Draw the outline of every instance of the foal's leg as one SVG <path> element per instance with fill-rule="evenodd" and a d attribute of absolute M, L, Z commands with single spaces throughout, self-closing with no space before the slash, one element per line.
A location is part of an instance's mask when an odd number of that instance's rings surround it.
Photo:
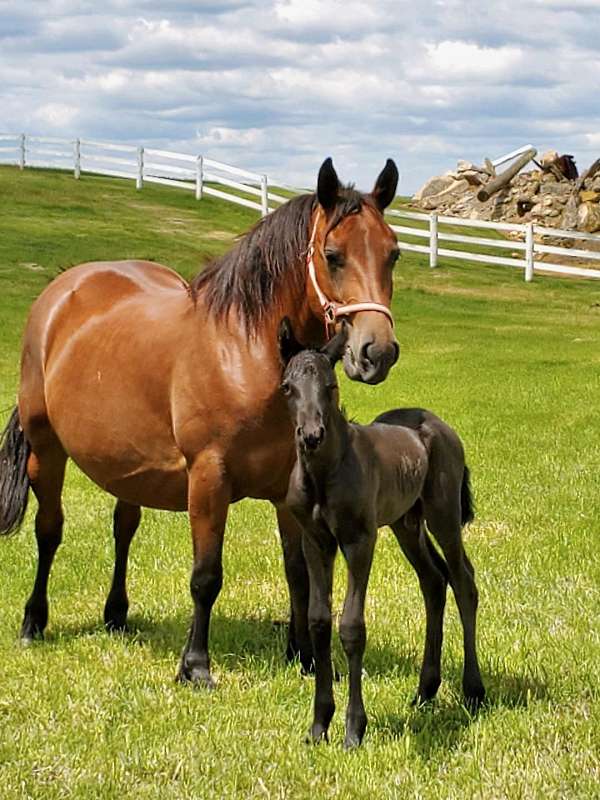
<path fill-rule="evenodd" d="M 104 619 L 106 627 L 110 630 L 126 630 L 127 613 L 129 604 L 126 589 L 127 564 L 130 544 L 137 529 L 141 518 L 141 507 L 118 500 L 115 507 L 113 518 L 113 529 L 115 544 L 115 563 L 112 584 L 104 609 Z"/>
<path fill-rule="evenodd" d="M 228 508 L 231 496 L 230 487 L 224 477 L 220 459 L 207 456 L 198 459 L 189 471 L 189 491 L 188 504 L 193 544 L 194 560 L 190 584 L 191 593 L 194 603 L 194 617 L 186 645 L 184 649 L 177 678 L 181 682 L 190 682 L 211 689 L 215 686 L 211 675 L 208 648 L 208 638 L 211 609 L 222 587 L 222 546 Z"/>
<path fill-rule="evenodd" d="M 372 531 L 365 531 L 351 541 L 339 542 L 348 567 L 348 586 L 342 616 L 339 627 L 340 636 L 349 666 L 349 701 L 346 714 L 346 731 L 344 747 L 351 748 L 360 745 L 366 729 L 367 719 L 362 694 L 362 671 L 363 657 L 366 644 L 366 628 L 364 618 L 364 610 L 367 586 L 371 567 L 376 537 L 376 528 Z"/>
<path fill-rule="evenodd" d="M 57 549 L 62 539 L 63 516 L 61 504 L 61 498 L 67 456 L 57 442 L 40 453 L 31 452 L 27 467 L 31 485 L 38 502 L 38 509 L 35 520 L 35 532 L 38 549 L 38 563 L 35 581 L 32 593 L 26 604 L 20 636 L 23 643 L 28 644 L 36 637 L 43 638 L 43 633 L 48 621 L 48 610 L 47 587 L 50 570 Z"/>
<path fill-rule="evenodd" d="M 289 662 L 299 657 L 304 672 L 309 672 L 313 670 L 313 654 L 308 625 L 309 583 L 309 577 L 306 562 L 302 548 L 302 528 L 290 511 L 284 507 L 277 507 L 278 528 L 280 532 L 286 576 L 289 590 L 291 610 L 286 655 Z"/>
<path fill-rule="evenodd" d="M 332 628 L 331 599 L 334 563 L 337 546 L 334 538 L 324 531 L 319 531 L 316 537 L 312 532 L 305 532 L 302 542 L 308 568 L 310 588 L 308 622 L 314 656 L 315 670 L 315 689 L 313 721 L 309 735 L 313 742 L 323 740 L 327 741 L 327 731 L 335 709 L 333 693 L 333 673 L 331 655 L 331 636 Z"/>
<path fill-rule="evenodd" d="M 482 702 L 485 696 L 485 691 L 481 677 L 476 650 L 476 615 L 478 603 L 478 592 L 474 577 L 474 570 L 466 554 L 462 543 L 460 522 L 457 514 L 456 519 L 435 509 L 426 511 L 427 524 L 430 530 L 440 544 L 448 566 L 450 583 L 454 593 L 459 611 L 463 628 L 464 654 L 463 689 L 468 704 L 475 708 Z"/>
<path fill-rule="evenodd" d="M 407 559 L 416 571 L 425 605 L 426 615 L 426 633 L 424 653 L 418 689 L 415 702 L 422 702 L 430 700 L 435 696 L 441 682 L 441 657 L 443 633 L 443 620 L 446 597 L 447 577 L 447 566 L 430 541 L 419 520 L 403 518 L 392 525 L 392 529 Z M 438 567 L 439 561 L 443 566 L 442 570 Z"/>

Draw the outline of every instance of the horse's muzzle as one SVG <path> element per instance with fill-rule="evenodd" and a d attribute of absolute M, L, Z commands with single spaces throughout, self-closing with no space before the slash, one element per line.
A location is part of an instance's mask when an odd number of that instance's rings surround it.
<path fill-rule="evenodd" d="M 373 342 L 366 342 L 361 346 L 358 359 L 349 347 L 344 358 L 345 372 L 350 379 L 373 385 L 382 382 L 387 376 L 391 367 L 398 361 L 400 349 L 398 344 L 395 340 L 385 345 L 379 345 Z"/>

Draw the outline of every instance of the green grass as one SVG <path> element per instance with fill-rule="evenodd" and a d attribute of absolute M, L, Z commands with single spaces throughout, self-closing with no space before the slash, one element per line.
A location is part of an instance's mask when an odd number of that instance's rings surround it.
<path fill-rule="evenodd" d="M 130 578 L 132 636 L 111 636 L 102 630 L 101 615 L 112 567 L 111 500 L 71 466 L 65 490 L 65 537 L 54 566 L 50 587 L 51 610 L 47 641 L 23 651 L 15 639 L 36 566 L 31 505 L 23 532 L 0 543 L 1 606 L 0 791 L 1 798 L 370 798 L 587 798 L 600 796 L 600 423 L 600 283 L 539 278 L 527 286 L 518 271 L 442 260 L 439 270 L 428 270 L 425 257 L 406 255 L 397 266 L 394 308 L 403 357 L 386 382 L 377 388 L 343 382 L 344 404 L 363 422 L 389 407 L 417 404 L 434 409 L 462 434 L 472 472 L 478 514 L 464 536 L 480 586 L 480 656 L 490 704 L 475 718 L 460 705 L 461 633 L 454 601 L 448 602 L 442 688 L 432 708 L 412 709 L 424 634 L 424 615 L 416 581 L 388 532 L 382 533 L 375 558 L 367 607 L 368 639 L 364 687 L 369 725 L 362 750 L 347 755 L 341 748 L 347 688 L 344 660 L 336 638 L 334 657 L 343 679 L 334 687 L 338 705 L 329 746 L 309 747 L 302 742 L 310 719 L 313 683 L 283 663 L 285 628 L 274 623 L 287 618 L 287 596 L 273 510 L 265 503 L 245 501 L 231 508 L 225 547 L 225 581 L 212 618 L 211 649 L 218 690 L 211 694 L 180 687 L 173 680 L 190 617 L 188 586 L 191 550 L 186 516 L 147 511 L 132 548 Z M 85 176 L 78 184 L 68 174 L 0 168 L 0 407 L 4 421 L 17 391 L 20 336 L 29 304 L 59 270 L 85 260 L 136 257 L 159 260 L 190 276 L 256 219 L 256 214 L 206 198 L 198 203 L 186 193 L 152 185 L 137 193 L 131 182 Z M 333 605 L 339 610 L 345 579 L 339 568 Z"/>

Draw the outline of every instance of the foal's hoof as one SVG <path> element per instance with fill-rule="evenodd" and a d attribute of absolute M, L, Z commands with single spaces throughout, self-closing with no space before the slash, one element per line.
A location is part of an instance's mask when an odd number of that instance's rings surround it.
<path fill-rule="evenodd" d="M 483 685 L 473 690 L 465 691 L 465 695 L 464 704 L 466 708 L 471 714 L 475 714 L 478 710 L 482 708 L 485 703 L 486 694 Z"/>
<path fill-rule="evenodd" d="M 19 643 L 22 648 L 28 648 L 32 646 L 36 641 L 40 641 L 44 638 L 42 633 L 35 636 L 33 635 L 21 635 L 19 639 Z"/>
<path fill-rule="evenodd" d="M 20 632 L 19 639 L 20 645 L 25 648 L 29 647 L 37 641 L 43 641 L 44 637 L 43 628 L 32 622 L 25 622 L 22 627 Z"/>
<path fill-rule="evenodd" d="M 359 737 L 357 734 L 346 733 L 344 744 L 344 749 L 348 751 L 358 748 L 361 744 L 362 740 L 362 736 Z"/>
<path fill-rule="evenodd" d="M 104 625 L 107 632 L 112 633 L 122 633 L 120 634 L 128 633 L 130 630 L 127 624 L 126 620 L 118 620 L 110 619 L 105 621 Z"/>
<path fill-rule="evenodd" d="M 200 688 L 208 691 L 212 691 L 216 688 L 216 684 L 209 671 L 201 668 L 190 668 L 182 665 L 176 676 L 176 681 L 179 683 L 193 686 L 195 688 Z"/>
<path fill-rule="evenodd" d="M 327 730 L 323 729 L 321 726 L 317 726 L 313 725 L 309 730 L 305 739 L 305 743 L 311 745 L 317 745 L 323 743 L 327 744 L 329 742 Z"/>

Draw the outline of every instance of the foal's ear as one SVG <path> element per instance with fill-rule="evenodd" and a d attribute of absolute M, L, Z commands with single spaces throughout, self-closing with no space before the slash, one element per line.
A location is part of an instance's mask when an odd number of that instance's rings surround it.
<path fill-rule="evenodd" d="M 339 189 L 339 182 L 337 174 L 333 166 L 331 156 L 323 162 L 319 171 L 317 185 L 317 197 L 320 205 L 328 214 L 335 206 L 337 201 Z"/>
<path fill-rule="evenodd" d="M 285 367 L 293 356 L 305 348 L 295 339 L 290 320 L 287 316 L 281 320 L 278 331 L 278 341 L 281 360 Z"/>
<path fill-rule="evenodd" d="M 377 178 L 376 182 L 371 194 L 377 206 L 381 212 L 391 203 L 395 196 L 399 178 L 399 173 L 394 161 L 391 159 L 387 159 L 385 167 Z"/>
<path fill-rule="evenodd" d="M 347 321 L 342 319 L 341 327 L 337 334 L 321 349 L 321 353 L 328 357 L 332 366 L 334 366 L 344 353 L 349 333 L 349 327 Z"/>

